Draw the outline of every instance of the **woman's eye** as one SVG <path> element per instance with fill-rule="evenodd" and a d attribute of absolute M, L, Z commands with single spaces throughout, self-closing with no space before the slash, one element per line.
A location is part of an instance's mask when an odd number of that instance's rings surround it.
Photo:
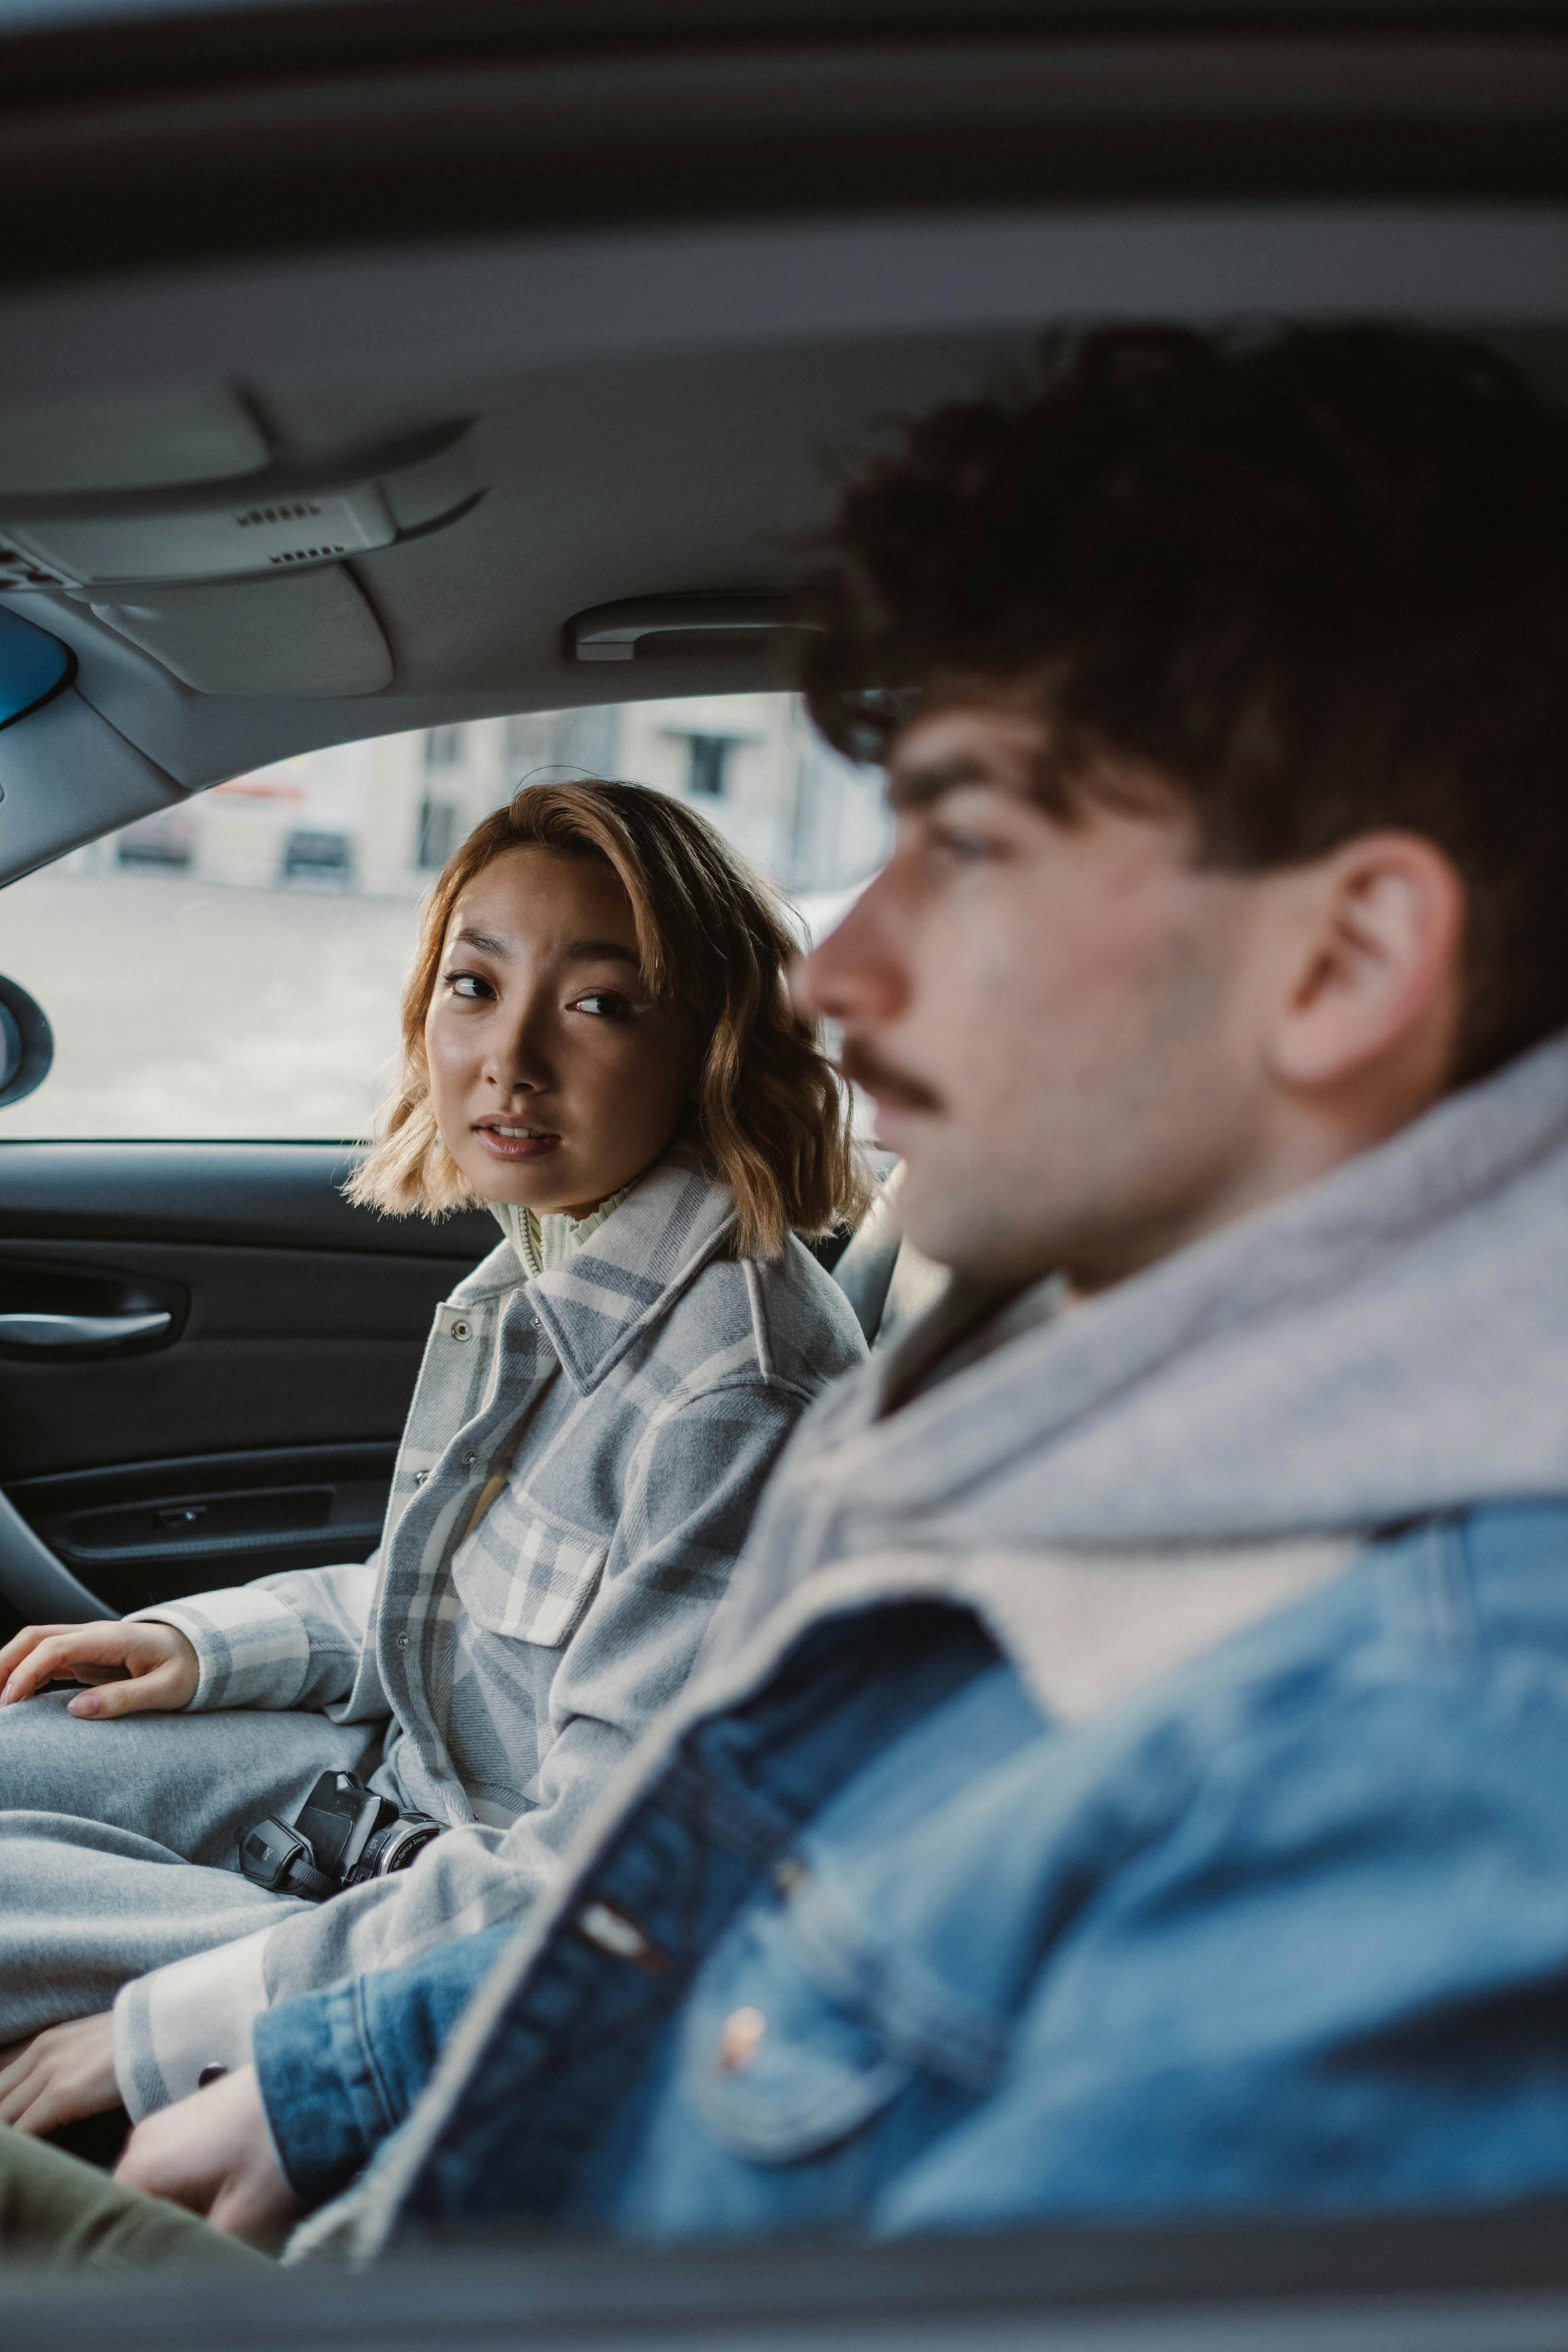
<path fill-rule="evenodd" d="M 460 973 L 449 977 L 447 984 L 453 995 L 467 1001 L 485 1000 L 494 993 L 489 983 L 478 974 Z"/>
<path fill-rule="evenodd" d="M 594 991 L 585 993 L 574 1001 L 572 1009 L 587 1012 L 596 1017 L 611 1019 L 627 1018 L 634 1009 L 627 998 L 616 991 Z"/>

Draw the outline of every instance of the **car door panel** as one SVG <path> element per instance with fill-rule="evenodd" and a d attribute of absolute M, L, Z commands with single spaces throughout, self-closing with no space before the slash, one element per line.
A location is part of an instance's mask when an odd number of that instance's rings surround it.
<path fill-rule="evenodd" d="M 14 1482 L 10 1497 L 33 1530 L 84 1586 L 119 1613 L 278 1571 L 367 1557 L 378 1542 L 396 1448 L 394 1442 L 340 1445 L 281 1447 L 174 1458 Z"/>
<path fill-rule="evenodd" d="M 434 1307 L 497 1238 L 488 1216 L 395 1221 L 348 1206 L 339 1189 L 352 1160 L 329 1145 L 20 1143 L 0 1149 L 0 1482 L 26 1530 L 105 1611 L 121 1612 L 220 1583 L 368 1554 L 376 1541 L 397 1440 Z M 0 1599 L 24 1615 L 39 1592 L 21 1535 L 10 1556 L 0 1541 Z"/>
<path fill-rule="evenodd" d="M 318 1142 L 108 1141 L 28 1141 L 0 1143 L 0 1236 L 163 1239 L 182 1244 L 231 1240 L 247 1246 L 341 1247 L 359 1253 L 470 1260 L 495 1244 L 496 1227 L 483 1212 L 433 1223 L 418 1218 L 386 1218 L 352 1206 L 341 1194 L 355 1156 L 344 1146 Z"/>
<path fill-rule="evenodd" d="M 345 1253 L 121 1243 L 40 1250 L 42 1266 L 101 1271 L 105 1279 L 154 1298 L 180 1286 L 190 1302 L 178 1328 L 139 1347 L 58 1357 L 6 1349 L 0 1318 L 0 1482 L 75 1467 L 237 1447 L 358 1439 L 399 1428 L 433 1307 L 468 1268 L 447 1258 L 353 1257 Z M 26 1246 L 0 1236 L 0 1304 L 29 1264 Z M 33 1277 L 38 1297 L 47 1298 L 47 1275 Z"/>

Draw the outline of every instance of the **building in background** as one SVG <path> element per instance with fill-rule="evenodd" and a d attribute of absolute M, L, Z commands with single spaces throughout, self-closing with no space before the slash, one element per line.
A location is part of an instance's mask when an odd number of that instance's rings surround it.
<path fill-rule="evenodd" d="M 669 793 L 703 812 L 738 849 L 795 899 L 843 893 L 870 875 L 886 853 L 888 826 L 878 773 L 846 763 L 819 741 L 795 697 L 763 693 L 629 703 L 470 722 L 352 743 L 299 756 L 222 785 L 79 855 L 89 871 L 103 864 L 175 866 L 205 881 L 242 887 L 323 888 L 377 896 L 417 895 L 468 832 L 525 781 L 594 775 L 627 778 Z"/>
<path fill-rule="evenodd" d="M 779 694 L 663 700 L 486 720 L 346 744 L 291 759 L 190 798 L 8 887 L 0 924 L 3 968 L 40 997 L 55 1032 L 57 1056 L 47 1085 L 2 1114 L 5 1137 L 352 1139 L 366 1135 L 397 1065 L 400 999 L 416 938 L 417 900 L 458 841 L 529 778 L 615 775 L 660 788 L 700 810 L 794 901 L 803 934 L 819 938 L 885 856 L 888 824 L 878 775 L 845 765 L 816 740 L 797 702 Z"/>

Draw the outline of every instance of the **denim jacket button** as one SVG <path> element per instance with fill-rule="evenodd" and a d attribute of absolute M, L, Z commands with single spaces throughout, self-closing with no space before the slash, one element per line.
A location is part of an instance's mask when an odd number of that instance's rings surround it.
<path fill-rule="evenodd" d="M 720 2071 L 726 2074 L 740 2074 L 750 2064 L 767 2032 L 767 2019 L 757 2008 L 747 2005 L 737 2008 L 725 2019 L 720 2033 L 718 2063 Z"/>
<path fill-rule="evenodd" d="M 400 1652 L 406 1651 L 411 1645 L 411 1636 L 405 1633 L 401 1633 L 395 1638 L 395 1646 Z"/>
<path fill-rule="evenodd" d="M 422 1486 L 429 1475 L 428 1470 L 421 1469 L 413 1474 L 413 1484 L 416 1488 Z"/>
<path fill-rule="evenodd" d="M 470 1469 L 475 1464 L 478 1457 L 476 1452 L 469 1451 L 465 1453 L 462 1458 L 462 1467 Z"/>
<path fill-rule="evenodd" d="M 471 1335 L 471 1324 L 464 1318 L 456 1318 L 449 1326 L 450 1336 L 456 1340 L 467 1340 Z"/>

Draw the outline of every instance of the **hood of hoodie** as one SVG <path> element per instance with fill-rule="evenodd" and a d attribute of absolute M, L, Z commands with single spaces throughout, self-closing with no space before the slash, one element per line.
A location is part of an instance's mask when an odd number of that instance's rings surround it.
<path fill-rule="evenodd" d="M 1568 1494 L 1568 1036 L 1558 1036 L 1438 1105 L 1388 1142 L 926 1387 L 896 1412 L 887 1410 L 984 1304 L 961 1284 L 821 1412 L 784 1481 L 816 1527 L 816 1565 L 873 1542 L 1164 1544 L 1360 1530 L 1488 1500 Z"/>

